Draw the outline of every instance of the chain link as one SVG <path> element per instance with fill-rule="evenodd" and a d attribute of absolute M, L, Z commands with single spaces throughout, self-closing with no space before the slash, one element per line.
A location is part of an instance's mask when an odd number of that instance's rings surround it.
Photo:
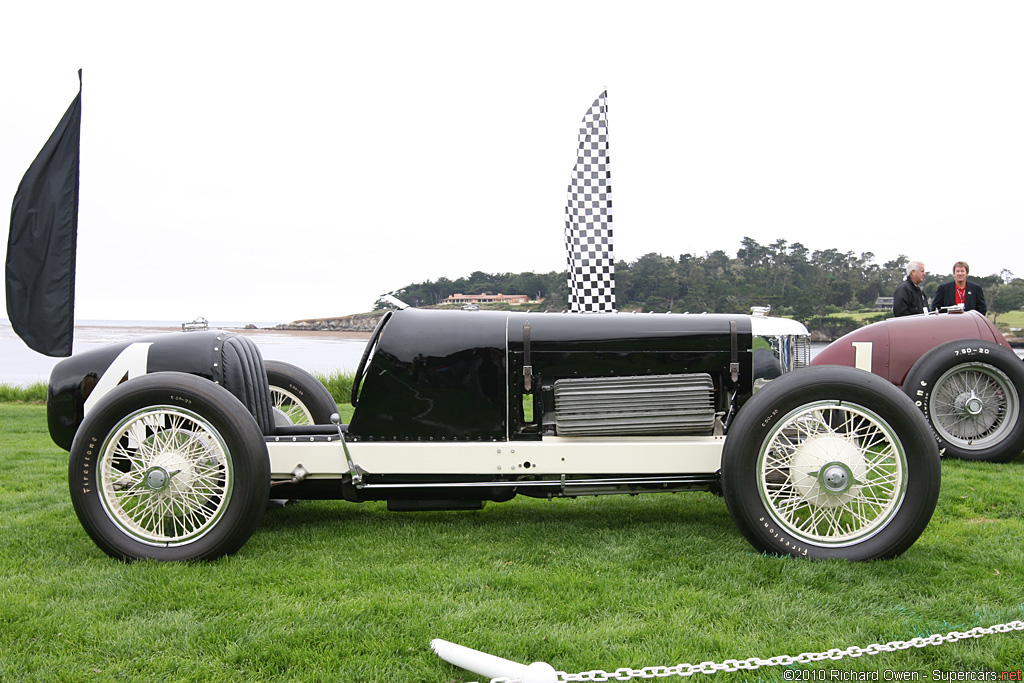
<path fill-rule="evenodd" d="M 944 635 L 936 634 L 926 637 L 916 637 L 908 641 L 893 641 L 883 644 L 872 644 L 865 647 L 852 646 L 845 649 L 834 648 L 822 653 L 803 653 L 794 656 L 782 655 L 767 659 L 751 658 L 744 660 L 727 659 L 720 663 L 706 661 L 696 665 L 685 663 L 672 666 L 651 666 L 640 669 L 620 668 L 611 673 L 601 670 L 595 670 L 577 673 L 556 672 L 560 682 L 588 682 L 627 681 L 639 678 L 644 679 L 666 678 L 671 676 L 688 677 L 697 674 L 713 674 L 721 671 L 728 672 L 744 671 L 773 666 L 786 666 L 857 657 L 951 643 L 966 639 L 976 639 L 997 633 L 1008 633 L 1014 631 L 1024 631 L 1024 621 L 1018 620 L 989 627 L 977 627 L 964 632 L 952 631 Z M 520 679 L 494 678 L 490 683 L 521 683 Z"/>

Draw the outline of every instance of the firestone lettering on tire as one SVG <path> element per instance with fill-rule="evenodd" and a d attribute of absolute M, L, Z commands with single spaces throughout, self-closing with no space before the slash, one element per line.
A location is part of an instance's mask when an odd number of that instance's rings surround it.
<path fill-rule="evenodd" d="M 774 538 L 780 541 L 780 543 L 784 543 L 785 547 L 794 551 L 799 555 L 807 557 L 808 551 L 805 547 L 800 546 L 783 536 L 775 532 L 775 530 L 763 516 L 758 519 L 764 524 L 764 526 Z"/>

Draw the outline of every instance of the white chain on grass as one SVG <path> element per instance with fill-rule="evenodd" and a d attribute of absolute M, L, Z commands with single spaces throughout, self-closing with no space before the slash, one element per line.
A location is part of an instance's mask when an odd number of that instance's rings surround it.
<path fill-rule="evenodd" d="M 557 671 L 558 681 L 627 681 L 636 678 L 648 679 L 675 676 L 686 677 L 698 674 L 712 674 L 720 672 L 748 671 L 763 667 L 813 663 L 828 660 L 838 660 L 848 657 L 854 658 L 863 656 L 955 642 L 965 639 L 975 639 L 996 633 L 1008 633 L 1014 631 L 1024 631 L 1024 621 L 1016 621 L 987 627 L 976 627 L 966 632 L 952 631 L 944 635 L 936 634 L 925 638 L 916 637 L 908 641 L 894 641 L 884 644 L 873 644 L 863 648 L 854 645 L 845 649 L 834 648 L 822 653 L 804 653 L 793 656 L 782 655 L 767 659 L 753 658 L 742 660 L 728 659 L 720 663 L 706 661 L 696 665 L 688 664 L 678 664 L 674 666 L 651 666 L 640 669 L 620 668 L 612 672 L 595 670 L 573 674 Z M 522 679 L 494 678 L 490 683 L 520 683 Z"/>

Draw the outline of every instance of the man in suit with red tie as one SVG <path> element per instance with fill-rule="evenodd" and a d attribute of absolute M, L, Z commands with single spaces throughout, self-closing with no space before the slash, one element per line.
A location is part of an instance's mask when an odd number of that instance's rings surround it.
<path fill-rule="evenodd" d="M 983 314 L 988 311 L 981 286 L 974 282 L 968 281 L 969 266 L 966 262 L 958 261 L 953 268 L 954 281 L 944 283 L 939 286 L 932 301 L 931 309 L 935 310 L 960 304 L 967 310 L 976 310 Z"/>

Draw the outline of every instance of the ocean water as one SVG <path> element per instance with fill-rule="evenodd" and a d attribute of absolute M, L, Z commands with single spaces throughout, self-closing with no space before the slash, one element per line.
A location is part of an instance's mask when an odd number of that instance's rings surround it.
<path fill-rule="evenodd" d="M 244 323 L 210 321 L 210 329 L 225 329 L 248 336 L 256 343 L 265 359 L 289 362 L 311 372 L 355 371 L 369 334 L 322 332 L 300 332 L 266 329 L 275 323 L 254 323 L 262 329 L 254 330 L 241 329 Z M 47 382 L 53 366 L 62 359 L 40 354 L 30 349 L 15 333 L 7 319 L 0 319 L 0 383 L 23 386 L 38 382 Z M 76 320 L 73 353 L 77 353 L 106 344 L 166 333 L 181 333 L 181 322 L 161 321 L 98 321 Z"/>

